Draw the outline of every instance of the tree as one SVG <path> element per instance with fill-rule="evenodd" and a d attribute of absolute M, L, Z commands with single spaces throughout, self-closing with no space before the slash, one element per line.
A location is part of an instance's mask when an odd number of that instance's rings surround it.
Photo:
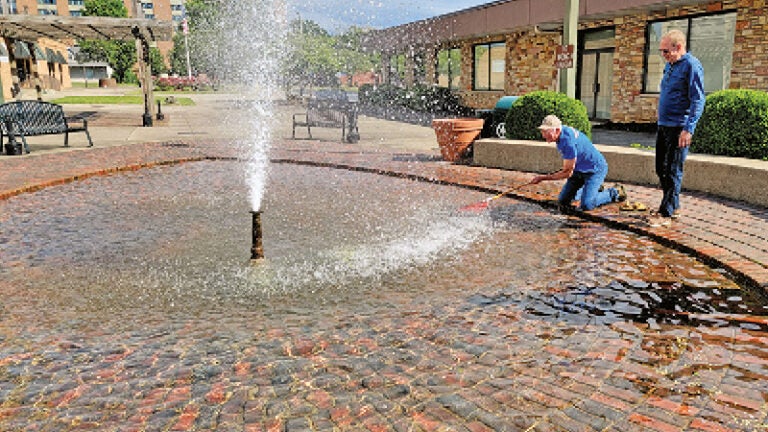
<path fill-rule="evenodd" d="M 220 48 L 210 49 L 219 45 L 215 42 L 222 38 L 219 30 L 221 26 L 222 6 L 223 2 L 219 0 L 188 0 L 185 4 L 186 15 L 189 31 L 186 39 L 189 44 L 190 62 L 190 67 L 193 71 L 214 74 L 221 63 L 221 57 L 225 55 Z M 185 39 L 183 34 L 178 33 L 173 36 L 174 45 L 170 55 L 170 60 L 172 71 L 184 76 L 187 72 L 187 64 Z"/>
<path fill-rule="evenodd" d="M 137 62 L 135 43 L 131 41 L 118 41 L 82 40 L 77 43 L 81 47 L 78 56 L 78 61 L 105 61 L 113 68 L 115 77 L 118 82 L 125 82 L 132 67 Z M 83 14 L 87 16 L 105 16 L 121 18 L 126 18 L 128 14 L 122 0 L 85 0 Z"/>
<path fill-rule="evenodd" d="M 84 4 L 83 13 L 86 16 L 118 17 L 128 17 L 128 12 L 124 4 L 121 0 L 86 0 Z"/>
<path fill-rule="evenodd" d="M 374 68 L 379 59 L 375 56 L 367 53 L 362 49 L 361 39 L 365 32 L 361 29 L 353 27 L 345 33 L 337 36 L 331 35 L 312 21 L 296 20 L 289 25 L 289 52 L 284 63 L 284 72 L 289 77 L 286 84 L 317 86 L 337 85 L 337 73 L 353 74 L 362 71 L 369 71 Z"/>

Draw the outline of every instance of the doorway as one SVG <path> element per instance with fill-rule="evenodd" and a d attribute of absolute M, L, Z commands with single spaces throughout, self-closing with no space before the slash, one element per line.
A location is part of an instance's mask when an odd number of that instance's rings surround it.
<path fill-rule="evenodd" d="M 586 106 L 588 115 L 591 120 L 606 121 L 611 119 L 612 86 L 615 34 L 613 29 L 585 32 L 582 36 L 582 46 L 579 51 L 578 84 L 577 98 Z"/>

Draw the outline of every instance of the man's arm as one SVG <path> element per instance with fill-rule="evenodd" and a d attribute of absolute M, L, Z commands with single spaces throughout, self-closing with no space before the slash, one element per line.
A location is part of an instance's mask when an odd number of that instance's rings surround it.
<path fill-rule="evenodd" d="M 548 181 L 565 179 L 569 178 L 573 174 L 575 167 L 576 159 L 565 159 L 562 166 L 561 170 L 551 174 L 539 176 L 534 177 L 531 181 L 532 184 L 537 184 L 543 181 Z"/>
<path fill-rule="evenodd" d="M 703 112 L 706 98 L 703 85 L 703 69 L 699 62 L 693 62 L 691 66 L 688 85 L 689 89 L 688 93 L 690 102 L 689 109 L 689 113 L 687 121 L 679 138 L 679 147 L 687 147 L 691 144 L 691 139 L 697 124 Z"/>

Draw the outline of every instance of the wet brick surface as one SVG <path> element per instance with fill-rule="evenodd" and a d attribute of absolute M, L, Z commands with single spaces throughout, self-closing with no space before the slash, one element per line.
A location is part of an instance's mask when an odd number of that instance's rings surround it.
<path fill-rule="evenodd" d="M 46 351 L 34 353 L 21 346 L 4 349 L 0 362 L 0 422 L 3 430 L 217 431 L 566 431 L 768 431 L 768 338 L 765 316 L 720 316 L 721 320 L 743 320 L 745 325 L 701 330 L 684 324 L 659 331 L 651 324 L 614 323 L 607 326 L 568 321 L 536 321 L 522 318 L 504 303 L 514 295 L 502 292 L 478 300 L 472 309 L 443 303 L 414 313 L 385 316 L 342 316 L 338 325 L 307 334 L 299 328 L 262 323 L 258 331 L 266 337 L 229 343 L 207 339 L 205 332 L 190 335 L 209 348 L 204 352 L 173 344 L 195 330 L 177 322 L 149 337 L 133 341 L 130 336 L 94 330 L 82 335 L 84 340 L 50 340 Z M 704 195 L 685 193 L 681 218 L 668 228 L 648 228 L 634 215 L 609 205 L 585 216 L 614 228 L 636 232 L 732 270 L 752 285 L 765 287 L 768 281 L 767 210 Z M 0 197 L 7 198 L 64 182 L 178 161 L 238 157 L 227 143 L 206 142 L 137 145 L 26 157 L 0 158 Z M 528 180 L 531 174 L 443 163 L 432 155 L 396 154 L 346 145 L 304 141 L 277 143 L 270 156 L 275 161 L 333 166 L 465 186 L 493 194 Z M 553 199 L 559 185 L 550 183 L 515 191 L 515 197 L 543 202 Z M 655 188 L 627 185 L 630 200 L 654 204 L 660 195 Z M 649 258 L 643 280 L 654 281 L 657 268 Z M 44 368 L 50 380 L 32 380 L 29 373 Z M 676 268 L 679 277 L 697 277 L 695 268 Z M 0 333 L 0 341 L 10 337 L 11 329 Z M 0 286 L 12 291 L 11 281 L 0 282 Z"/>

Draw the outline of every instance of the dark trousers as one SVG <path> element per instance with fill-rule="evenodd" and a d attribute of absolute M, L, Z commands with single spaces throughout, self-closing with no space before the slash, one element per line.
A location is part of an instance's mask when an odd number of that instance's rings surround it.
<path fill-rule="evenodd" d="M 659 212 L 662 216 L 669 217 L 680 207 L 679 198 L 683 177 L 683 166 L 688 153 L 688 147 L 679 147 L 679 136 L 683 129 L 682 127 L 676 127 L 658 126 L 656 146 L 656 173 L 659 179 L 663 194 L 662 200 L 659 208 Z"/>

